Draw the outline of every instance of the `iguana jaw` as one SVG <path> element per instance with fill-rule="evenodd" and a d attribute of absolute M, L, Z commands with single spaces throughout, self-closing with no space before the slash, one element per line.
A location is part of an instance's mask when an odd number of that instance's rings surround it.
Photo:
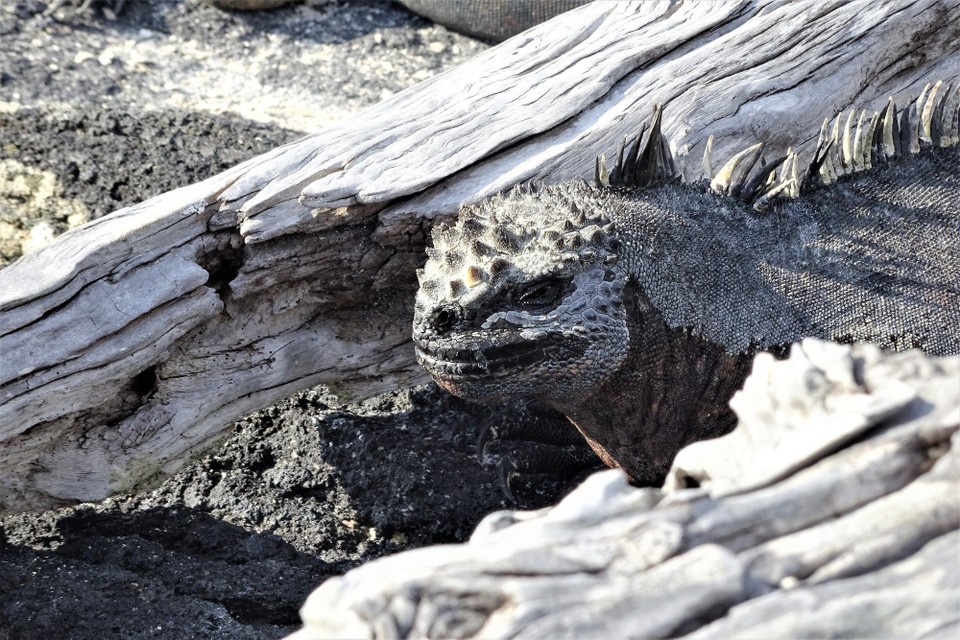
<path fill-rule="evenodd" d="M 562 345 L 552 336 L 538 340 L 498 341 L 492 346 L 489 338 L 471 340 L 464 337 L 457 337 L 449 342 L 457 347 L 434 346 L 434 350 L 418 345 L 415 350 L 418 361 L 431 375 L 439 385 L 455 395 L 476 401 L 487 401 L 510 398 L 523 394 L 523 389 L 533 386 L 529 383 L 536 378 L 542 378 L 538 371 L 578 358 L 582 358 L 588 347 L 586 340 L 566 341 Z"/>
<path fill-rule="evenodd" d="M 471 339 L 463 335 L 449 341 L 451 347 L 433 342 L 432 347 L 418 345 L 416 349 L 417 357 L 422 365 L 439 376 L 447 378 L 474 378 L 497 379 L 514 374 L 517 369 L 535 366 L 538 362 L 549 360 L 553 357 L 561 358 L 563 349 L 557 343 L 558 336 L 548 336 L 535 340 L 511 340 L 505 335 L 493 340 L 486 336 L 475 336 Z M 581 354 L 585 349 L 571 349 Z"/>

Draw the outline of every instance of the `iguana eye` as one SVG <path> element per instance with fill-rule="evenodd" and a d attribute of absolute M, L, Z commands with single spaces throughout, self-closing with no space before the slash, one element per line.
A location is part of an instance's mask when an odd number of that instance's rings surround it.
<path fill-rule="evenodd" d="M 562 300 L 566 282 L 559 278 L 552 277 L 537 281 L 525 287 L 514 298 L 515 303 L 521 308 L 531 310 L 547 310 L 553 308 Z"/>

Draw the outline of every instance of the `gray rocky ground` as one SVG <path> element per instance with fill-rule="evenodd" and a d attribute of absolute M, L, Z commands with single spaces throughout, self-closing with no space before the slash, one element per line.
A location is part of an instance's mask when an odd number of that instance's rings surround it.
<path fill-rule="evenodd" d="M 238 422 L 220 448 L 198 459 L 150 493 L 42 513 L 21 514 L 0 519 L 0 639 L 279 638 L 298 626 L 297 609 L 315 585 L 364 561 L 414 546 L 463 540 L 486 513 L 507 506 L 492 461 L 476 459 L 475 441 L 490 412 L 461 402 L 431 387 L 397 392 L 344 407 L 323 389 L 309 390 Z M 375 0 L 295 5 L 271 12 L 229 14 L 196 0 L 128 0 L 123 11 L 111 20 L 112 2 L 94 3 L 90 11 L 78 15 L 68 6 L 47 17 L 44 0 L 2 0 L 0 16 L 0 265 L 16 258 L 24 247 L 39 246 L 66 228 L 172 188 L 195 181 L 308 132 L 356 116 L 366 106 L 468 58 L 486 45 L 429 24 L 390 2 Z M 562 483 L 546 480 L 519 487 L 524 506 L 548 505 L 564 490 Z"/>

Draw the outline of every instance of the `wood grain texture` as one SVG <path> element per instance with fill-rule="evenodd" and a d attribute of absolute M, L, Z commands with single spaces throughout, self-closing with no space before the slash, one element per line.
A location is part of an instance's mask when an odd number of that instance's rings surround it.
<path fill-rule="evenodd" d="M 773 156 L 789 145 L 807 150 L 824 116 L 851 105 L 879 108 L 889 94 L 902 101 L 934 77 L 955 75 L 960 67 L 960 1 L 916 0 L 909 2 L 743 2 L 595 3 L 563 15 L 383 102 L 349 123 L 293 142 L 200 183 L 183 187 L 66 233 L 45 249 L 25 257 L 0 274 L 0 511 L 40 508 L 142 488 L 177 469 L 189 456 L 213 444 L 233 419 L 311 385 L 327 382 L 354 399 L 426 379 L 413 360 L 409 331 L 416 267 L 422 265 L 424 241 L 435 218 L 453 215 L 459 206 L 529 180 L 560 181 L 589 175 L 597 152 L 610 155 L 625 136 L 636 134 L 656 103 L 664 104 L 664 128 L 688 178 L 696 178 L 706 136 L 716 135 L 715 156 L 721 159 L 755 140 L 765 140 Z"/>
<path fill-rule="evenodd" d="M 631 488 L 617 469 L 595 474 L 555 507 L 533 512 L 502 512 L 488 515 L 467 544 L 425 548 L 374 561 L 318 586 L 301 610 L 305 627 L 289 640 L 352 637 L 512 637 L 533 638 L 690 637 L 694 638 L 923 637 L 938 630 L 956 629 L 960 607 L 960 582 L 956 571 L 960 538 L 960 386 L 960 356 L 932 360 L 915 351 L 891 356 L 870 345 L 838 346 L 805 339 L 784 362 L 760 362 L 739 397 L 739 407 L 776 405 L 780 420 L 769 422 L 758 412 L 741 412 L 738 430 L 769 430 L 782 435 L 744 442 L 738 457 L 716 457 L 712 468 L 731 478 L 749 460 L 779 460 L 780 472 L 759 483 L 753 477 L 735 494 L 730 484 L 664 490 Z M 856 442 L 829 449 L 816 446 L 828 440 L 827 427 L 837 420 L 841 428 L 856 414 L 872 425 Z M 894 383 L 910 390 L 914 397 L 879 420 L 873 410 Z M 799 467 L 789 449 L 797 447 L 795 427 L 806 426 L 808 457 Z M 854 381 L 866 372 L 877 388 Z M 679 458 L 673 473 L 689 473 Z M 804 395 L 808 403 L 780 402 Z M 810 379 L 827 379 L 835 384 L 810 384 Z"/>

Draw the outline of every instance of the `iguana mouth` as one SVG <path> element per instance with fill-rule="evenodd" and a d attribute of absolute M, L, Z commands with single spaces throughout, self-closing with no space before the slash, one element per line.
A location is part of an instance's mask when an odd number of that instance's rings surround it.
<path fill-rule="evenodd" d="M 558 342 L 550 337 L 534 341 L 520 341 L 497 346 L 469 348 L 445 347 L 429 349 L 420 344 L 416 344 L 416 356 L 421 365 L 433 373 L 441 376 L 468 377 L 488 377 L 492 375 L 504 375 L 514 371 L 521 370 L 533 364 L 550 359 L 552 354 L 560 350 Z"/>

